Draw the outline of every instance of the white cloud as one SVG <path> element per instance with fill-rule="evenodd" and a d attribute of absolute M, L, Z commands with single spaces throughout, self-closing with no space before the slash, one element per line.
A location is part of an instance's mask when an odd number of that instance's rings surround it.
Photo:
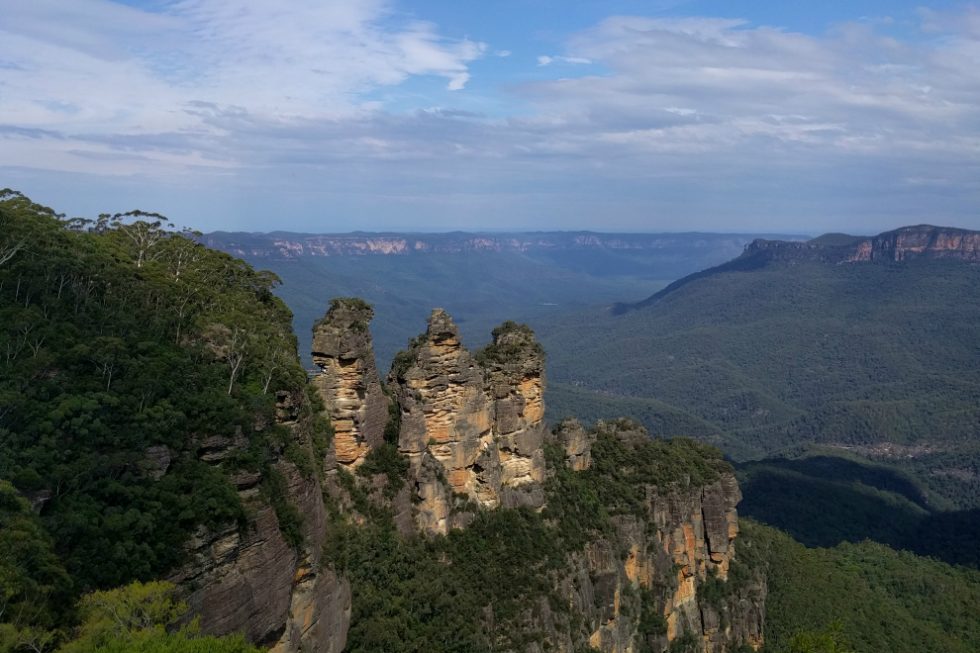
<path fill-rule="evenodd" d="M 189 107 L 195 102 L 243 109 L 252 119 L 283 120 L 310 117 L 332 120 L 362 112 L 361 95 L 374 89 L 396 85 L 413 76 L 443 76 L 450 90 L 461 90 L 469 79 L 468 64 L 484 54 L 485 44 L 444 38 L 431 23 L 417 22 L 391 27 L 386 3 L 378 0 L 292 0 L 287 12 L 281 3 L 268 1 L 242 3 L 235 0 L 178 0 L 163 4 L 159 14 L 103 0 L 34 0 L 30 3 L 0 0 L 4 20 L 0 24 L 0 124 L 62 131 L 68 138 L 112 134 L 198 133 L 204 140 L 216 136 Z M 78 164 L 66 148 L 65 167 Z M 0 164 L 12 164 L 10 154 L 0 154 Z"/>
<path fill-rule="evenodd" d="M 404 81 L 420 76 L 440 77 L 451 92 L 469 83 L 471 62 L 494 51 L 481 42 L 446 38 L 432 22 L 399 23 L 385 3 L 298 0 L 287 16 L 272 2 L 181 0 L 157 15 L 101 0 L 70 2 L 71 20 L 55 20 L 65 3 L 47 0 L 24 3 L 0 0 L 6 19 L 0 28 L 0 166 L 144 179 L 149 186 L 171 179 L 178 189 L 201 183 L 200 197 L 270 188 L 313 206 L 340 206 L 351 215 L 425 217 L 427 209 L 493 225 L 503 216 L 534 226 L 596 226 L 650 228 L 657 214 L 663 226 L 717 228 L 740 218 L 739 228 L 773 228 L 788 216 L 826 221 L 828 228 L 848 228 L 858 219 L 892 225 L 907 220 L 956 221 L 978 227 L 980 153 L 980 36 L 972 10 L 956 13 L 922 12 L 921 33 L 910 36 L 888 31 L 902 27 L 870 21 L 841 25 L 824 35 L 805 34 L 728 19 L 613 17 L 566 40 L 559 55 L 540 55 L 534 81 L 503 91 L 424 94 Z M 260 211 L 244 201 L 240 211 Z"/>
<path fill-rule="evenodd" d="M 566 56 L 558 56 L 542 55 L 537 58 L 538 66 L 547 66 L 554 63 L 577 64 L 590 64 L 593 62 L 590 59 L 582 57 Z"/>

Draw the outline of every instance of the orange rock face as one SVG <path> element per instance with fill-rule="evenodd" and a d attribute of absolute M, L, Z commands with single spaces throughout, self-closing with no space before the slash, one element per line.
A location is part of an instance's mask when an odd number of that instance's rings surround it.
<path fill-rule="evenodd" d="M 334 450 L 337 463 L 353 469 L 360 465 L 367 453 L 382 442 L 384 428 L 388 416 L 387 401 L 378 376 L 368 325 L 373 315 L 371 308 L 356 300 L 334 300 L 328 313 L 315 327 L 312 356 L 315 364 L 322 370 L 312 381 L 325 405 L 334 430 Z"/>

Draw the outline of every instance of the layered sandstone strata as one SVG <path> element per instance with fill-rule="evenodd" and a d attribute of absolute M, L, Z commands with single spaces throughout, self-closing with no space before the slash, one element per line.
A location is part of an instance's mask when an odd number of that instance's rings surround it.
<path fill-rule="evenodd" d="M 312 381 L 325 405 L 334 429 L 334 450 L 337 464 L 352 468 L 361 464 L 369 451 L 381 444 L 388 413 L 388 403 L 383 391 L 376 366 L 369 326 L 374 310 L 360 299 L 334 299 L 326 315 L 314 328 L 312 357 L 315 364 L 322 370 Z"/>

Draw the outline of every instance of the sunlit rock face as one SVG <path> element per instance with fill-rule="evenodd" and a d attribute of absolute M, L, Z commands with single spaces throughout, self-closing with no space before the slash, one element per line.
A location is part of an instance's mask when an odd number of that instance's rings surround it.
<path fill-rule="evenodd" d="M 902 261 L 917 258 L 946 258 L 976 261 L 980 261 L 980 233 L 966 230 L 921 225 L 906 227 L 884 233 L 860 243 L 852 259 L 856 261 L 871 260 Z"/>
<path fill-rule="evenodd" d="M 529 329 L 508 323 L 495 330 L 493 343 L 475 356 L 462 345 L 456 325 L 445 311 L 437 308 L 430 317 L 426 332 L 395 360 L 388 382 L 400 411 L 399 450 L 409 458 L 417 487 L 418 526 L 426 532 L 440 533 L 467 520 L 466 511 L 454 511 L 454 505 L 471 501 L 483 508 L 522 505 L 539 509 L 543 504 L 544 461 L 542 443 L 544 432 L 544 355 Z"/>
<path fill-rule="evenodd" d="M 613 530 L 588 543 L 583 551 L 570 557 L 565 575 L 557 582 L 556 593 L 575 617 L 566 623 L 553 612 L 543 613 L 541 627 L 549 631 L 558 650 L 577 650 L 584 644 L 603 653 L 628 653 L 640 650 L 665 651 L 683 637 L 689 649 L 705 653 L 728 653 L 744 644 L 758 650 L 763 642 L 766 588 L 765 578 L 756 572 L 743 579 L 739 588 L 717 601 L 705 599 L 702 591 L 707 582 L 727 582 L 735 553 L 738 524 L 736 506 L 742 495 L 732 473 L 723 473 L 709 485 L 679 484 L 667 490 L 651 486 L 645 488 L 648 499 L 640 513 L 613 516 Z M 591 447 L 595 437 L 574 420 L 566 420 L 555 428 L 552 442 L 564 449 L 566 466 L 577 472 L 586 472 L 591 466 Z M 624 442 L 649 437 L 644 430 L 609 424 L 602 427 Z M 661 627 L 650 627 L 651 618 L 637 619 L 642 614 L 655 615 Z M 646 620 L 646 631 L 640 626 Z"/>
<path fill-rule="evenodd" d="M 334 451 L 337 464 L 352 468 L 359 466 L 368 452 L 382 442 L 384 428 L 388 415 L 387 403 L 376 367 L 369 325 L 374 311 L 362 301 L 353 299 L 338 299 L 333 301 L 327 314 L 314 328 L 312 357 L 315 364 L 322 370 L 312 381 L 324 403 L 334 429 Z"/>
<path fill-rule="evenodd" d="M 535 339 L 532 331 L 525 326 L 508 322 L 494 330 L 492 343 L 478 354 L 487 376 L 489 391 L 493 404 L 495 442 L 501 467 L 501 481 L 504 505 L 525 505 L 539 508 L 545 499 L 540 489 L 545 476 L 545 465 L 542 445 L 545 432 L 544 413 L 545 362 L 543 349 Z"/>

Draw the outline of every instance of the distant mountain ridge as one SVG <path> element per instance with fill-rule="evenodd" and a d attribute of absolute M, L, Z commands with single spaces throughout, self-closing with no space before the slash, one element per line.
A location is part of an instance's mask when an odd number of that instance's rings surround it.
<path fill-rule="evenodd" d="M 567 232 L 529 232 L 495 233 L 465 232 L 433 233 L 363 232 L 320 234 L 281 232 L 259 233 L 233 232 L 214 232 L 201 237 L 204 244 L 246 258 L 292 259 L 304 256 L 345 256 L 486 253 L 515 252 L 519 253 L 579 250 L 647 251 L 682 247 L 707 248 L 727 240 L 744 241 L 745 235 L 695 232 L 650 234 L 636 233 L 603 233 L 587 231 Z"/>
<path fill-rule="evenodd" d="M 980 232 L 951 227 L 942 227 L 923 224 L 898 228 L 869 237 L 836 233 L 826 234 L 807 241 L 793 241 L 759 238 L 748 244 L 741 256 L 722 264 L 679 279 L 645 300 L 633 304 L 621 303 L 615 304 L 612 310 L 615 315 L 651 305 L 690 282 L 720 273 L 755 270 L 775 261 L 790 262 L 814 261 L 828 264 L 902 262 L 914 259 L 947 259 L 980 262 Z"/>
<path fill-rule="evenodd" d="M 956 228 L 927 225 L 904 226 L 872 237 L 850 236 L 843 234 L 829 234 L 804 242 L 789 242 L 777 240 L 757 239 L 748 245 L 743 257 L 764 256 L 772 260 L 790 260 L 802 258 L 838 263 L 880 261 L 892 261 L 899 262 L 916 258 L 949 258 L 976 261 L 980 260 L 980 232 Z"/>

